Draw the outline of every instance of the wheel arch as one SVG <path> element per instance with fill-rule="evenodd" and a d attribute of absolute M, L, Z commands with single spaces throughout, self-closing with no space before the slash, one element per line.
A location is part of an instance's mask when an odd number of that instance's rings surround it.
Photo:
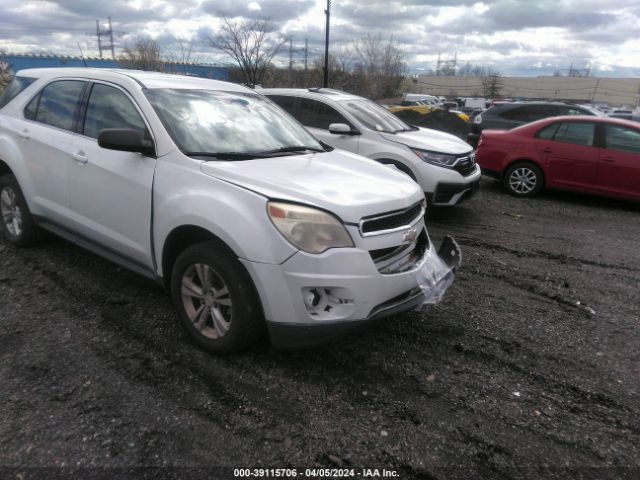
<path fill-rule="evenodd" d="M 162 264 L 162 274 L 164 287 L 169 290 L 170 286 L 172 269 L 179 255 L 186 249 L 196 244 L 207 242 L 213 242 L 217 244 L 221 250 L 227 254 L 237 258 L 239 256 L 224 241 L 210 231 L 202 227 L 195 225 L 182 225 L 173 229 L 167 236 L 163 245 L 161 258 Z"/>
<path fill-rule="evenodd" d="M 380 158 L 375 158 L 374 160 L 380 163 L 387 165 L 393 165 L 399 170 L 408 175 L 413 180 L 417 182 L 417 178 L 415 174 L 411 168 L 407 165 L 401 161 L 385 157 Z"/>
<path fill-rule="evenodd" d="M 0 158 L 0 176 L 2 176 L 8 174 L 13 174 L 13 172 L 7 163 L 5 162 Z"/>

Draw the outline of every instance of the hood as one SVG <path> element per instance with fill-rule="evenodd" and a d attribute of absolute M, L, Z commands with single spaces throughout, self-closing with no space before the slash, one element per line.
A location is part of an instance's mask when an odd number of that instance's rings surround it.
<path fill-rule="evenodd" d="M 400 143 L 412 148 L 427 150 L 435 152 L 456 155 L 470 153 L 472 148 L 469 144 L 457 137 L 451 134 L 431 129 L 421 128 L 417 131 L 399 132 L 394 134 L 390 133 L 380 132 L 381 137 L 394 142 Z"/>
<path fill-rule="evenodd" d="M 424 195 L 419 186 L 407 176 L 395 169 L 357 155 L 338 150 L 329 152 L 240 161 L 210 161 L 201 163 L 201 171 L 207 175 L 229 182 L 258 193 L 268 198 L 292 201 L 322 208 L 335 214 L 345 222 L 357 222 L 365 216 L 406 208 L 423 199 Z"/>

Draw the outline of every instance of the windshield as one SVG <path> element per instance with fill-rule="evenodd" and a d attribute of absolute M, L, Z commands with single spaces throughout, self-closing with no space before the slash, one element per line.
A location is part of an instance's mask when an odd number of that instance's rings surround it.
<path fill-rule="evenodd" d="M 324 151 L 322 145 L 295 120 L 266 98 L 260 95 L 247 92 L 178 89 L 149 89 L 144 92 L 172 138 L 183 153 L 194 156 L 202 155 L 217 156 L 226 160 L 240 160 L 272 155 L 278 152 L 298 152 L 306 150 Z"/>
<path fill-rule="evenodd" d="M 369 100 L 363 99 L 361 100 L 349 100 L 342 103 L 345 108 L 360 122 L 368 128 L 377 131 L 382 132 L 393 133 L 412 130 L 414 129 L 386 109 Z"/>

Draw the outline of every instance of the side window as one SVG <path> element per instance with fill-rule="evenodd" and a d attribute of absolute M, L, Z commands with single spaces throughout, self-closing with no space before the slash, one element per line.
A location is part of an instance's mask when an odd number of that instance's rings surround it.
<path fill-rule="evenodd" d="M 605 132 L 606 130 L 606 148 L 608 149 L 633 153 L 640 153 L 640 131 L 623 127 L 611 125 L 606 125 Z"/>
<path fill-rule="evenodd" d="M 101 84 L 94 84 L 87 106 L 83 130 L 84 135 L 97 139 L 101 130 L 109 128 L 128 128 L 138 131 L 144 137 L 148 136 L 146 126 L 143 120 L 131 101 L 123 92 L 116 88 Z"/>
<path fill-rule="evenodd" d="M 554 123 L 538 131 L 535 136 L 540 139 L 543 140 L 552 140 L 560 125 L 559 123 Z"/>
<path fill-rule="evenodd" d="M 298 119 L 302 124 L 308 127 L 318 128 L 328 130 L 331 123 L 342 123 L 349 124 L 349 122 L 341 115 L 331 107 L 321 102 L 314 100 L 302 98 L 300 103 Z"/>
<path fill-rule="evenodd" d="M 559 115 L 593 115 L 592 113 L 588 111 L 570 107 L 560 107 L 560 111 Z"/>
<path fill-rule="evenodd" d="M 553 140 L 564 143 L 587 146 L 593 146 L 595 125 L 591 123 L 579 122 L 567 122 L 561 124 L 554 136 Z"/>
<path fill-rule="evenodd" d="M 498 115 L 503 118 L 508 120 L 521 121 L 527 121 L 528 117 L 528 113 L 525 107 L 521 107 L 517 108 L 510 109 Z"/>
<path fill-rule="evenodd" d="M 2 108 L 32 83 L 36 80 L 34 78 L 18 76 L 14 77 L 6 87 L 2 95 L 0 95 L 0 109 Z"/>
<path fill-rule="evenodd" d="M 528 120 L 530 122 L 559 115 L 560 111 L 557 106 L 549 105 L 534 105 L 529 107 Z"/>
<path fill-rule="evenodd" d="M 42 123 L 66 130 L 72 130 L 75 112 L 77 107 L 79 98 L 85 84 L 83 81 L 71 80 L 61 80 L 48 84 L 39 95 L 39 100 L 33 112 L 34 102 L 30 102 L 25 111 L 25 116 L 38 122 Z"/>
<path fill-rule="evenodd" d="M 39 94 L 31 100 L 27 105 L 24 110 L 24 115 L 26 119 L 35 121 L 36 120 L 36 116 L 38 105 L 40 98 L 40 94 Z"/>
<path fill-rule="evenodd" d="M 296 97 L 291 96 L 279 95 L 270 95 L 267 97 L 288 113 L 294 117 L 295 103 Z"/>

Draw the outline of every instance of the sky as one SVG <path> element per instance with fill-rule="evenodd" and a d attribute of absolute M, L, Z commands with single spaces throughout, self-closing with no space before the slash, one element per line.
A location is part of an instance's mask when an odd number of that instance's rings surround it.
<path fill-rule="evenodd" d="M 365 0 L 333 0 L 331 12 L 331 52 L 339 52 L 365 36 L 381 34 L 384 39 L 392 37 L 405 52 L 410 72 L 416 74 L 435 70 L 438 56 L 445 62 L 456 58 L 458 67 L 466 62 L 491 67 L 504 75 L 529 76 L 553 74 L 556 70 L 566 75 L 571 65 L 577 69 L 589 68 L 593 74 L 600 76 L 640 76 L 640 0 Z M 320 57 L 324 50 L 325 0 L 0 0 L 0 50 L 16 53 L 56 53 L 78 56 L 81 48 L 86 56 L 97 56 L 96 19 L 100 19 L 105 29 L 108 16 L 112 19 L 117 54 L 125 45 L 131 46 L 140 35 L 157 39 L 165 51 L 178 53 L 178 38 L 185 44 L 193 42 L 192 61 L 229 63 L 230 59 L 207 45 L 207 41 L 219 28 L 222 18 L 239 19 L 258 16 L 271 19 L 283 35 L 291 38 L 295 66 L 303 66 L 305 38 L 310 59 Z M 288 65 L 288 47 L 276 61 L 283 65 Z"/>

